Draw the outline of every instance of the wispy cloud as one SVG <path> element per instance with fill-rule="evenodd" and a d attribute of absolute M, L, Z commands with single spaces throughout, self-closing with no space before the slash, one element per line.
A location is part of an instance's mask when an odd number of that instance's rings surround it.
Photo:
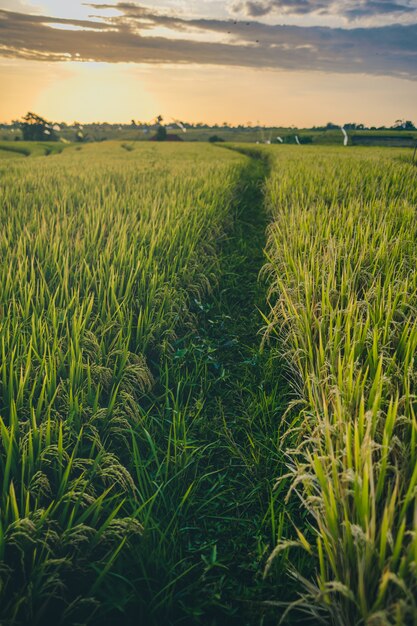
<path fill-rule="evenodd" d="M 0 10 L 0 55 L 35 60 L 123 62 L 157 64 L 203 64 L 289 70 L 304 70 L 398 76 L 408 78 L 417 78 L 417 24 L 345 29 L 340 28 L 270 25 L 255 21 L 248 22 L 236 20 L 189 19 L 167 12 L 160 12 L 130 3 L 96 4 L 90 6 L 98 15 L 86 20 L 72 20 Z M 120 14 L 115 17 L 106 17 L 105 9 L 116 7 Z M 306 1 L 295 0 L 294 5 L 310 4 Z M 199 41 L 193 40 L 192 33 L 199 33 Z"/>
<path fill-rule="evenodd" d="M 330 15 L 344 17 L 350 20 L 356 20 L 364 18 L 377 18 L 381 16 L 396 17 L 402 15 L 417 16 L 417 0 L 411 0 L 237 0 L 233 5 L 235 12 L 242 12 L 247 15 L 253 17 L 265 16 L 271 14 L 284 15 L 320 15 L 325 16 Z"/>

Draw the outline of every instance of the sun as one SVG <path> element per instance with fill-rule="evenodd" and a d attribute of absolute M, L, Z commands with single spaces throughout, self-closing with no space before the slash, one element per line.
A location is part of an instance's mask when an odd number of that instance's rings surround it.
<path fill-rule="evenodd" d="M 85 122 L 102 121 L 117 122 L 133 118 L 144 120 L 151 119 L 158 108 L 158 101 L 147 92 L 137 67 L 133 70 L 129 64 L 122 64 L 112 65 L 94 62 L 80 63 L 70 62 L 60 64 L 62 70 L 60 79 L 52 82 L 39 94 L 34 105 L 36 109 L 43 112 L 48 118 L 56 120 L 63 119 L 67 120 L 78 119 Z"/>

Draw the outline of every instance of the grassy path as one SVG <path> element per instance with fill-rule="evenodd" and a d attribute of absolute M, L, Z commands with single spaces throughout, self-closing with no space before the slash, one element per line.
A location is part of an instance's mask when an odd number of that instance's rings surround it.
<path fill-rule="evenodd" d="M 252 157 L 243 175 L 234 228 L 222 250 L 222 277 L 210 301 L 198 311 L 199 339 L 212 356 L 202 422 L 206 427 L 206 438 L 213 441 L 211 463 L 216 481 L 208 481 L 207 492 L 215 490 L 216 496 L 207 507 L 191 537 L 191 546 L 199 553 L 205 544 L 207 561 L 204 589 L 208 599 L 203 622 L 221 626 L 227 614 L 227 624 L 260 624 L 261 587 L 265 590 L 262 573 L 265 560 L 282 527 L 283 516 L 277 515 L 276 499 L 281 496 L 272 490 L 276 479 L 283 467 L 283 458 L 280 446 L 280 426 L 283 412 L 288 403 L 288 391 L 285 381 L 276 378 L 270 353 L 260 349 L 262 320 L 261 312 L 266 307 L 266 285 L 257 278 L 265 261 L 263 253 L 267 220 L 264 210 L 263 184 L 268 172 L 268 162 Z"/>
<path fill-rule="evenodd" d="M 252 158 L 246 170 L 234 228 L 223 249 L 221 281 L 208 308 L 199 313 L 200 334 L 214 349 L 216 371 L 212 371 L 212 380 L 204 411 L 206 424 L 215 438 L 215 450 L 211 462 L 218 472 L 217 477 L 219 488 L 216 507 L 203 516 L 200 533 L 212 547 L 212 561 L 216 560 L 207 576 L 218 597 L 218 605 L 213 611 L 213 624 L 224 624 L 224 615 L 228 613 L 228 624 L 259 624 L 260 589 L 264 560 L 279 531 L 280 520 L 275 518 L 277 494 L 272 492 L 273 481 L 283 466 L 280 445 L 279 428 L 284 407 L 288 403 L 286 382 L 274 378 L 269 354 L 260 350 L 262 319 L 260 311 L 265 309 L 266 285 L 258 280 L 259 273 L 265 261 L 263 253 L 267 221 L 263 204 L 263 182 L 268 173 L 267 161 Z"/>

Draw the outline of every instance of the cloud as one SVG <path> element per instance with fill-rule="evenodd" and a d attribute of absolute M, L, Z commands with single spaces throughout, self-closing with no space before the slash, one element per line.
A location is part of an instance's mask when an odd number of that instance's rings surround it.
<path fill-rule="evenodd" d="M 340 28 L 270 25 L 254 21 L 249 24 L 239 21 L 204 19 L 188 19 L 166 12 L 159 12 L 130 3 L 118 3 L 117 7 L 121 15 L 115 17 L 93 16 L 85 20 L 73 20 L 5 11 L 0 11 L 0 55 L 42 61 L 97 61 L 111 63 L 122 62 L 148 64 L 198 64 L 286 70 L 303 70 L 397 76 L 410 79 L 417 78 L 417 24 L 345 29 Z M 115 5 L 95 4 L 91 7 L 97 12 L 109 8 L 114 9 Z M 199 34 L 198 41 L 192 39 L 195 33 Z"/>
<path fill-rule="evenodd" d="M 274 12 L 278 13 L 296 15 L 302 15 L 310 13 L 326 12 L 332 2 L 323 2 L 319 0 L 244 0 L 246 1 L 234 3 L 234 8 L 236 12 L 241 11 L 251 17 L 263 16 Z"/>
<path fill-rule="evenodd" d="M 35 7 L 24 0 L 1 0 L 1 9 L 4 9 L 16 11 L 28 11 L 34 13 L 39 13 L 39 7 Z"/>
<path fill-rule="evenodd" d="M 290 0 L 239 0 L 233 4 L 234 12 L 243 12 L 246 16 L 257 17 L 270 14 L 289 15 L 326 15 L 344 17 L 349 20 L 353 20 L 385 16 L 389 17 L 410 14 L 417 15 L 417 0 Z"/>

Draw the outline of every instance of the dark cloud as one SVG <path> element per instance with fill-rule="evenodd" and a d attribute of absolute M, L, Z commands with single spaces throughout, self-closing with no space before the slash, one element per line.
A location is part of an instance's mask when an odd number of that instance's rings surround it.
<path fill-rule="evenodd" d="M 417 13 L 417 0 L 411 0 L 297 0 L 238 0 L 234 5 L 234 11 L 242 12 L 249 16 L 256 17 L 274 13 L 284 15 L 335 15 L 352 20 L 375 17 L 388 16 L 396 16 L 404 14 Z"/>
<path fill-rule="evenodd" d="M 106 18 L 94 16 L 87 20 L 69 20 L 5 11 L 0 11 L 0 55 L 27 59 L 65 61 L 65 60 L 139 63 L 204 64 L 287 70 L 301 70 L 398 76 L 408 78 L 417 78 L 417 24 L 351 29 L 316 27 L 279 26 L 253 22 L 248 26 L 246 22 L 208 19 L 186 19 L 128 3 L 117 4 L 120 16 Z M 173 38 L 157 36 L 150 29 L 160 26 L 173 30 Z M 92 8 L 96 11 L 116 6 L 95 4 Z M 191 34 L 198 32 L 199 41 L 192 40 Z M 58 23 L 62 28 L 53 27 Z"/>
<path fill-rule="evenodd" d="M 356 2 L 344 9 L 344 14 L 348 19 L 352 19 L 373 17 L 389 15 L 390 16 L 397 16 L 403 14 L 417 14 L 417 4 L 414 2 L 406 4 L 402 2 L 394 2 L 382 0 L 367 0 L 364 2 Z"/>
<path fill-rule="evenodd" d="M 317 0 L 245 0 L 234 3 L 234 8 L 237 12 L 242 11 L 247 15 L 252 17 L 263 16 L 274 12 L 284 14 L 299 15 L 303 15 L 311 13 L 326 12 L 330 9 L 330 5 L 335 4 L 332 1 L 328 2 Z"/>

